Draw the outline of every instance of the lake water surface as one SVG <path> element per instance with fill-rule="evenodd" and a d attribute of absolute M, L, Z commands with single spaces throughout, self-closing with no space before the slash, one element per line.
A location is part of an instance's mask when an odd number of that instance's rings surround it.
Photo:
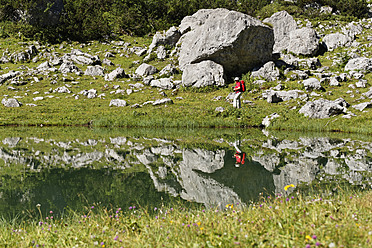
<path fill-rule="evenodd" d="M 200 204 L 208 208 L 223 207 L 227 204 L 238 204 L 246 205 L 264 195 L 313 190 L 334 191 L 341 187 L 350 187 L 364 189 L 371 189 L 372 181 L 372 138 L 367 136 L 338 134 L 308 134 L 279 132 L 269 133 L 256 129 L 250 130 L 218 129 L 193 130 L 129 129 L 48 128 L 38 128 L 2 128 L 0 139 L 0 212 L 3 217 L 13 217 L 17 214 L 35 210 L 37 204 L 41 204 L 43 211 L 61 212 L 67 208 L 78 210 L 91 205 L 97 204 L 109 207 L 122 207 L 139 206 L 152 208 L 171 203 Z M 245 158 L 241 161 L 234 156 L 238 150 Z M 295 185 L 285 192 L 284 187 L 291 184 Z"/>

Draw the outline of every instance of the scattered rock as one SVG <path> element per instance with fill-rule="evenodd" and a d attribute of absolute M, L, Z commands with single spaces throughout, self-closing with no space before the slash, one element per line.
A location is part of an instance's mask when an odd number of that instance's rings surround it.
<path fill-rule="evenodd" d="M 372 69 L 372 60 L 368 58 L 364 57 L 360 57 L 358 58 L 354 58 L 349 60 L 347 64 L 345 66 L 345 71 L 357 71 L 370 72 Z"/>
<path fill-rule="evenodd" d="M 372 106 L 372 102 L 363 102 L 365 103 L 361 103 L 356 105 L 352 105 L 352 107 L 358 110 L 362 111 L 367 108 L 371 108 Z"/>
<path fill-rule="evenodd" d="M 72 62 L 67 62 L 69 61 L 62 63 L 59 69 L 60 72 L 64 74 L 71 73 L 78 73 L 82 71 Z"/>
<path fill-rule="evenodd" d="M 309 91 L 314 90 L 319 90 L 323 89 L 320 82 L 317 78 L 310 78 L 305 80 L 304 79 L 303 84 L 305 88 L 305 90 Z"/>
<path fill-rule="evenodd" d="M 66 86 L 62 86 L 60 87 L 59 87 L 54 90 L 53 91 L 53 92 L 62 93 L 71 93 L 71 92 Z"/>
<path fill-rule="evenodd" d="M 105 75 L 105 80 L 108 81 L 112 81 L 119 78 L 123 78 L 126 77 L 125 70 L 120 67 L 117 68 L 113 71 L 108 74 Z"/>
<path fill-rule="evenodd" d="M 318 118 L 322 119 L 324 118 L 328 118 L 334 115 L 338 115 L 346 112 L 349 105 L 344 99 L 340 98 L 333 101 L 324 99 L 320 99 L 313 101 L 307 102 L 299 111 L 299 113 L 301 113 L 308 117 L 313 118 Z"/>
<path fill-rule="evenodd" d="M 157 87 L 162 89 L 169 90 L 173 88 L 174 86 L 174 84 L 173 84 L 171 79 L 169 78 L 160 78 L 162 79 L 153 80 L 150 82 L 150 86 L 153 87 Z"/>
<path fill-rule="evenodd" d="M 113 106 L 120 107 L 124 107 L 128 104 L 127 103 L 125 100 L 119 99 L 114 99 L 112 100 L 111 100 L 109 105 L 110 107 Z"/>
<path fill-rule="evenodd" d="M 22 105 L 23 104 L 16 99 L 14 98 L 4 99 L 6 98 L 2 99 L 2 104 L 6 107 L 21 107 Z"/>
<path fill-rule="evenodd" d="M 136 74 L 141 76 L 144 77 L 151 75 L 152 75 L 158 72 L 157 68 L 151 65 L 144 63 L 142 64 L 137 68 L 135 72 Z"/>
<path fill-rule="evenodd" d="M 265 127 L 269 127 L 269 124 L 270 126 L 272 120 L 280 117 L 280 115 L 276 113 L 274 113 L 270 115 L 265 117 L 263 120 L 261 125 Z"/>
<path fill-rule="evenodd" d="M 214 110 L 217 112 L 221 112 L 222 113 L 225 109 L 222 107 L 218 107 Z"/>
<path fill-rule="evenodd" d="M 275 81 L 279 79 L 280 74 L 279 69 L 275 67 L 275 63 L 273 61 L 269 61 L 260 68 L 261 69 L 255 70 L 251 73 L 251 77 L 255 78 L 258 77 L 264 78 L 265 80 L 270 81 Z"/>
<path fill-rule="evenodd" d="M 84 75 L 91 76 L 104 76 L 104 69 L 103 67 L 99 65 L 94 65 L 96 66 L 88 66 L 85 72 L 84 71 Z"/>
<path fill-rule="evenodd" d="M 173 104 L 173 101 L 169 98 L 163 98 L 165 99 L 160 99 L 153 102 L 152 105 L 156 106 L 157 105 Z"/>

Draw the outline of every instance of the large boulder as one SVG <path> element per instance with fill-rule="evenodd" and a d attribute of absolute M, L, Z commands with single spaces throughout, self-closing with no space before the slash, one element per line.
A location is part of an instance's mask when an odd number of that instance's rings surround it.
<path fill-rule="evenodd" d="M 313 101 L 307 102 L 299 111 L 299 113 L 301 113 L 308 117 L 313 118 L 320 118 L 318 119 L 328 118 L 334 115 L 338 115 L 346 112 L 349 105 L 344 99 L 340 98 L 333 101 L 324 99 L 320 99 Z"/>
<path fill-rule="evenodd" d="M 360 71 L 367 72 L 372 70 L 372 60 L 368 58 L 364 57 L 360 57 L 358 58 L 350 59 L 346 65 L 345 66 L 345 71 Z"/>
<path fill-rule="evenodd" d="M 316 55 L 319 50 L 320 47 L 319 38 L 317 34 L 314 29 L 307 27 L 303 27 L 305 28 L 298 29 L 291 31 L 289 37 L 290 35 L 289 43 L 287 48 L 288 52 L 292 52 L 296 55 L 313 56 Z"/>
<path fill-rule="evenodd" d="M 280 73 L 278 68 L 276 68 L 275 64 L 273 61 L 269 61 L 260 68 L 259 69 L 254 71 L 251 73 L 251 77 L 255 78 L 256 77 L 260 77 L 265 79 L 268 81 L 275 81 L 279 79 Z"/>
<path fill-rule="evenodd" d="M 242 13 L 225 9 L 211 9 L 207 10 L 203 9 L 195 13 L 191 18 L 187 17 L 181 22 L 180 29 L 192 30 L 183 35 L 180 40 L 181 45 L 179 56 L 179 63 L 182 70 L 189 64 L 198 63 L 206 60 L 210 60 L 222 65 L 227 74 L 239 74 L 244 73 L 260 64 L 264 64 L 272 58 L 272 51 L 274 43 L 274 30 L 257 19 Z"/>
<path fill-rule="evenodd" d="M 182 77 L 182 84 L 187 87 L 191 86 L 198 88 L 208 86 L 224 86 L 225 84 L 224 74 L 224 70 L 222 66 L 212 61 L 203 61 L 196 64 L 192 64 L 185 66 L 184 71 Z"/>
<path fill-rule="evenodd" d="M 337 33 L 328 34 L 323 38 L 323 42 L 329 52 L 339 47 L 343 47 L 343 46 L 351 44 L 352 40 L 353 41 L 349 36 L 337 32 Z"/>
<path fill-rule="evenodd" d="M 295 20 L 294 19 L 294 18 L 285 11 L 279 11 L 281 12 L 277 12 L 270 17 L 263 20 L 264 23 L 269 23 L 273 25 L 274 33 L 274 41 L 275 41 L 273 49 L 274 54 L 275 53 L 280 52 L 287 49 L 287 48 L 289 41 L 289 36 L 290 32 L 297 29 L 297 25 Z"/>

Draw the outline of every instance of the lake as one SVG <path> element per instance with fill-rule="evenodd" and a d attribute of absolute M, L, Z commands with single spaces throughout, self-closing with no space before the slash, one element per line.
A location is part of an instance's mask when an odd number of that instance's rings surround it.
<path fill-rule="evenodd" d="M 58 128 L 36 127 L 22 128 L 14 127 L 2 127 L 0 138 L 0 213 L 5 218 L 12 218 L 17 215 L 35 212 L 37 203 L 41 205 L 42 212 L 53 211 L 57 214 L 62 212 L 67 208 L 74 210 L 82 209 L 87 206 L 99 205 L 126 208 L 133 206 L 146 207 L 150 209 L 166 204 L 198 204 L 208 208 L 223 208 L 228 204 L 236 204 L 247 205 L 261 197 L 277 194 L 287 194 L 297 191 L 305 192 L 315 190 L 328 194 L 347 187 L 359 189 L 371 189 L 372 181 L 372 137 L 367 136 L 335 133 L 320 133 L 267 132 L 259 129 L 124 129 Z M 284 190 L 287 185 L 295 186 Z"/>

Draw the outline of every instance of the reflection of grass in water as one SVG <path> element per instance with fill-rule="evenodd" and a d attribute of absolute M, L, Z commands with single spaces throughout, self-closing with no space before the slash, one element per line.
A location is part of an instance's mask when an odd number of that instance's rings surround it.
<path fill-rule="evenodd" d="M 55 218 L 54 213 L 48 211 L 41 220 L 37 211 L 27 218 L 19 218 L 12 221 L 0 220 L 0 244 L 4 247 L 27 247 L 31 246 L 62 247 L 72 247 L 78 245 L 82 247 L 173 247 L 177 246 L 188 247 L 233 247 L 237 246 L 250 247 L 269 247 L 273 246 L 298 247 L 314 246 L 325 247 L 368 247 L 371 241 L 372 222 L 370 220 L 370 214 L 372 210 L 372 192 L 360 192 L 345 190 L 336 195 L 327 196 L 313 193 L 285 195 L 262 199 L 242 209 L 237 203 L 228 204 L 225 210 L 207 210 L 200 207 L 185 207 L 183 203 L 173 203 L 169 205 L 158 205 L 151 209 L 132 204 L 120 207 L 106 208 L 98 204 L 92 204 L 75 211 L 67 211 L 63 218 Z"/>

